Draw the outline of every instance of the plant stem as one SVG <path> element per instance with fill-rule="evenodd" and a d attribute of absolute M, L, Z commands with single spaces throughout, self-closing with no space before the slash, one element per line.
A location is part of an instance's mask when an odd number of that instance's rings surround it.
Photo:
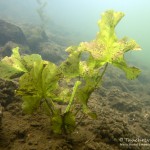
<path fill-rule="evenodd" d="M 69 101 L 69 103 L 65 111 L 65 113 L 69 111 L 71 107 L 73 100 L 75 96 L 75 94 L 77 90 L 78 86 L 82 83 L 80 81 L 76 81 L 75 86 L 74 84 L 73 91 L 71 97 Z"/>
<path fill-rule="evenodd" d="M 52 101 L 50 103 L 46 98 L 44 99 L 48 107 L 51 112 L 52 116 L 54 113 L 54 105 Z"/>
<path fill-rule="evenodd" d="M 103 71 L 101 75 L 97 77 L 98 81 L 95 86 L 96 88 L 102 79 L 105 73 L 108 66 L 108 63 L 106 63 L 106 64 Z"/>

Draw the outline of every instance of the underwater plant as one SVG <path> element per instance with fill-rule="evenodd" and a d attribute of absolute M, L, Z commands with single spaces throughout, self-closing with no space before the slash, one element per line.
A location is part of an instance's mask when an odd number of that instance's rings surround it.
<path fill-rule="evenodd" d="M 19 81 L 19 87 L 16 93 L 22 97 L 23 102 L 22 107 L 25 113 L 31 114 L 39 109 L 49 115 L 51 120 L 52 129 L 55 133 L 62 134 L 67 134 L 72 132 L 86 115 L 95 119 L 97 118 L 96 113 L 93 112 L 88 106 L 89 99 L 94 90 L 98 88 L 102 83 L 102 79 L 107 69 L 108 65 L 112 65 L 124 71 L 126 75 L 127 79 L 134 79 L 140 74 L 140 70 L 132 65 L 132 67 L 128 66 L 124 57 L 125 53 L 131 50 L 140 50 L 139 45 L 133 40 L 129 40 L 126 38 L 118 39 L 115 32 L 115 28 L 118 23 L 124 15 L 122 12 L 117 12 L 110 10 L 103 13 L 101 19 L 98 23 L 100 30 L 94 40 L 90 42 L 82 42 L 77 46 L 72 46 L 67 48 L 66 50 L 69 54 L 68 58 L 63 62 L 59 66 L 51 62 L 42 60 L 41 56 L 37 54 L 28 55 L 20 56 L 18 48 L 13 49 L 13 53 L 11 57 L 6 57 L 1 61 L 0 66 L 0 70 L 4 68 L 3 73 L 0 77 L 7 79 L 12 79 L 16 77 L 20 76 Z M 76 119 L 79 113 L 81 112 L 80 119 Z M 86 57 L 83 56 L 86 54 Z"/>

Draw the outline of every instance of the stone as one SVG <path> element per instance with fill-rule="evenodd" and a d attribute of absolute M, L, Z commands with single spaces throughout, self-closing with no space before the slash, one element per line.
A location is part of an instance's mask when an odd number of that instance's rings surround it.
<path fill-rule="evenodd" d="M 20 27 L 17 26 L 13 24 L 7 22 L 3 20 L 0 20 L 0 45 L 5 45 L 7 42 L 11 41 L 15 43 L 23 45 L 27 45 L 27 41 L 25 36 L 23 32 Z"/>

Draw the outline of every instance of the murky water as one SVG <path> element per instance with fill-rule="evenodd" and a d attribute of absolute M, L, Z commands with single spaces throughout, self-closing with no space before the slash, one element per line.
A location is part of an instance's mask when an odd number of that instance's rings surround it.
<path fill-rule="evenodd" d="M 125 16 L 118 26 L 117 29 L 118 35 L 119 37 L 126 36 L 130 37 L 136 40 L 141 46 L 143 50 L 142 52 L 134 53 L 137 58 L 137 63 L 149 64 L 149 57 L 150 53 L 149 48 L 149 38 L 150 32 L 149 28 L 150 24 L 150 8 L 149 10 L 150 0 L 121 0 L 123 1 L 117 0 L 61 0 L 63 1 L 57 0 L 28 0 L 24 1 L 16 0 L 0 0 L 0 17 L 7 20 L 8 19 L 12 20 L 15 19 L 19 22 L 30 22 L 37 23 L 41 21 L 37 12 L 38 9 L 41 8 L 44 3 L 46 3 L 43 8 L 43 12 L 46 17 L 46 22 L 50 28 L 52 22 L 57 25 L 58 25 L 59 29 L 71 34 L 74 34 L 74 38 L 78 39 L 78 42 L 83 41 L 90 40 L 94 38 L 98 30 L 97 23 L 98 19 L 100 18 L 100 14 L 106 10 L 113 9 L 117 11 L 121 11 L 125 13 Z M 37 2 L 40 1 L 41 5 Z"/>
<path fill-rule="evenodd" d="M 142 71 L 141 75 L 136 80 L 132 81 L 127 80 L 124 75 L 117 70 L 110 68 L 104 78 L 104 83 L 102 88 L 94 93 L 91 98 L 92 106 L 99 115 L 99 119 L 96 121 L 94 126 L 95 130 L 91 130 L 92 125 L 86 130 L 94 135 L 90 140 L 85 141 L 80 145 L 85 145 L 88 141 L 92 146 L 97 144 L 97 147 L 101 147 L 102 140 L 107 146 L 107 141 L 111 145 L 112 140 L 117 145 L 119 139 L 121 144 L 130 143 L 138 137 L 141 139 L 150 139 L 150 125 L 149 127 L 150 114 L 149 110 L 150 106 L 150 94 L 149 90 L 150 86 L 150 76 L 149 78 L 150 70 L 150 42 L 149 38 L 150 32 L 150 8 L 149 10 L 150 0 L 0 0 L 0 19 L 19 26 L 22 32 L 16 32 L 17 34 L 9 31 L 8 33 L 13 33 L 14 37 L 13 38 L 8 36 L 8 39 L 12 39 L 18 37 L 14 40 L 22 43 L 22 40 L 26 39 L 23 49 L 23 53 L 29 52 L 42 55 L 43 59 L 60 62 L 66 57 L 66 53 L 64 53 L 65 48 L 71 45 L 76 45 L 83 41 L 89 41 L 94 39 L 98 31 L 99 31 L 97 23 L 100 18 L 102 13 L 107 10 L 112 9 L 116 11 L 121 11 L 126 14 L 116 28 L 116 31 L 119 38 L 126 36 L 137 41 L 143 50 L 135 52 L 129 52 L 126 56 L 126 58 L 130 64 L 139 67 Z M 10 97 L 10 93 L 15 90 L 6 82 L 5 85 L 1 80 L 0 99 L 0 103 L 8 111 L 4 111 L 4 122 L 0 117 L 0 127 L 3 126 L 4 134 L 8 132 L 9 127 L 10 129 L 10 137 L 6 136 L 9 142 L 11 136 L 14 137 L 14 133 L 16 133 L 14 140 L 16 142 L 20 138 L 20 147 L 23 142 L 27 147 L 34 146 L 39 146 L 40 144 L 28 144 L 32 138 L 36 143 L 39 139 L 31 136 L 29 130 L 33 131 L 31 127 L 38 127 L 42 126 L 42 130 L 46 131 L 37 117 L 37 124 L 32 124 L 28 122 L 24 122 L 24 116 L 22 116 L 22 112 L 21 105 L 18 101 L 14 103 Z M 13 42 L 8 41 L 4 45 L 0 42 L 0 57 L 11 55 L 11 46 L 15 46 Z M 10 117 L 14 117 L 14 124 L 15 128 L 10 127 L 11 121 Z M 49 138 L 46 137 L 48 132 L 47 131 L 43 139 L 47 139 L 47 145 L 54 145 L 49 142 Z M 22 122 L 20 128 L 18 128 L 18 114 Z M 25 35 L 23 39 L 19 38 L 24 32 Z M 25 124 L 27 124 L 27 130 L 23 131 Z M 114 150 L 118 150 L 118 144 L 116 149 L 114 146 Z M 84 122 L 82 126 L 84 133 Z M 0 34 L 0 39 L 4 38 Z M 15 144 L 13 149 L 11 146 L 12 150 L 15 150 Z M 140 146 L 135 145 L 135 149 Z M 11 31 L 14 28 L 11 25 Z M 43 136 L 43 131 L 41 131 L 41 135 Z M 129 132 L 132 135 L 130 139 Z M 33 134 L 37 135 L 37 131 Z M 14 27 L 17 31 L 16 25 Z M 90 142 L 93 141 L 93 145 Z M 148 146 L 145 148 L 149 148 L 149 144 Z M 3 125 L 5 122 L 6 126 Z M 5 98 L 3 102 L 3 97 Z"/>

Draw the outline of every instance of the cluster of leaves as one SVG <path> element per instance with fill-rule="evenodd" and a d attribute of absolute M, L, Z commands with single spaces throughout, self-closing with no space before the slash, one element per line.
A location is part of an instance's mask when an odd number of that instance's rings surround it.
<path fill-rule="evenodd" d="M 19 48 L 17 47 L 12 50 L 13 54 L 12 53 L 11 57 L 6 57 L 1 61 L 0 65 L 3 70 L 3 74 L 1 74 L 1 78 L 9 80 L 20 76 L 19 81 L 19 87 L 16 93 L 22 97 L 23 102 L 22 107 L 25 113 L 30 114 L 31 114 L 36 111 L 40 108 L 50 116 L 52 124 L 52 128 L 54 132 L 59 133 L 66 133 L 70 132 L 74 129 L 75 125 L 75 118 L 71 111 L 70 110 L 76 91 L 80 83 L 78 80 L 73 87 L 72 94 L 67 94 L 66 95 L 66 91 L 68 93 L 71 91 L 67 91 L 62 87 L 60 87 L 60 83 L 63 78 L 63 74 L 61 72 L 60 68 L 53 63 L 46 61 L 42 60 L 41 56 L 37 54 L 28 55 L 22 56 L 20 56 L 19 52 Z M 57 108 L 55 102 L 64 101 L 65 96 L 67 97 L 67 95 L 70 99 L 65 100 L 69 102 L 65 110 L 62 113 L 62 110 Z"/>
<path fill-rule="evenodd" d="M 66 50 L 69 54 L 68 58 L 63 62 L 59 66 L 47 61 L 42 60 L 41 56 L 36 54 L 20 56 L 18 48 L 13 49 L 13 53 L 11 57 L 6 57 L 1 61 L 0 66 L 0 71 L 4 67 L 6 68 L 3 70 L 4 74 L 0 78 L 10 79 L 16 77 L 21 76 L 19 80 L 19 89 L 17 90 L 17 94 L 22 96 L 23 102 L 22 106 L 23 110 L 27 113 L 32 113 L 39 109 L 41 109 L 50 115 L 52 126 L 53 131 L 57 133 L 69 133 L 73 131 L 76 127 L 77 123 L 76 119 L 76 115 L 80 112 L 89 116 L 96 120 L 97 115 L 88 108 L 88 103 L 90 96 L 95 89 L 101 85 L 103 75 L 104 75 L 109 63 L 119 68 L 124 71 L 128 79 L 134 79 L 139 75 L 140 71 L 138 68 L 128 66 L 124 58 L 125 53 L 131 50 L 139 50 L 140 48 L 137 43 L 133 40 L 129 40 L 126 38 L 118 39 L 115 33 L 115 28 L 118 23 L 124 15 L 122 12 L 114 12 L 113 10 L 109 10 L 102 14 L 102 19 L 98 23 L 100 30 L 97 35 L 96 39 L 90 42 L 83 42 L 76 46 L 72 46 L 67 48 Z M 65 107 L 58 104 L 58 102 L 65 103 Z M 72 85 L 72 88 L 69 86 Z"/>

